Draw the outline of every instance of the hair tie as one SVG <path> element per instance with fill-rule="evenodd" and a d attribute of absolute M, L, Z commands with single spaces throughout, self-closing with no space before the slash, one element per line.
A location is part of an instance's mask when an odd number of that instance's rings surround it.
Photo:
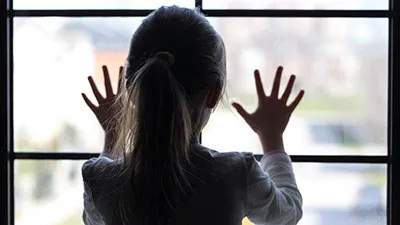
<path fill-rule="evenodd" d="M 175 60 L 174 56 L 169 52 L 165 51 L 161 51 L 157 53 L 156 54 L 155 56 L 167 61 L 170 66 L 172 66 L 174 64 Z"/>

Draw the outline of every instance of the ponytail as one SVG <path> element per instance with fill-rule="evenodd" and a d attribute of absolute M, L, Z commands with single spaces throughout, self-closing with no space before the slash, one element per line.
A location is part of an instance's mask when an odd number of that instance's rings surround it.
<path fill-rule="evenodd" d="M 172 74 L 173 56 L 169 53 L 162 52 L 147 60 L 135 74 L 127 74 L 126 86 L 118 102 L 122 104 L 118 119 L 118 137 L 116 149 L 123 150 L 124 160 L 123 172 L 129 176 L 133 191 L 133 198 L 128 206 L 120 206 L 121 213 L 128 224 L 157 225 L 167 216 L 167 212 L 172 213 L 178 201 L 175 191 L 186 193 L 191 187 L 188 179 L 187 168 L 190 164 L 189 153 L 189 145 L 192 134 L 191 119 L 186 96 L 184 90 Z M 135 213 L 127 213 L 127 210 Z"/>

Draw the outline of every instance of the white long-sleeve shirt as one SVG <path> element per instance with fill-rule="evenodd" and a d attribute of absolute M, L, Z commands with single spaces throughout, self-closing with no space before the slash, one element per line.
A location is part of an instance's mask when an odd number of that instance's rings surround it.
<path fill-rule="evenodd" d="M 177 209 L 175 216 L 171 219 L 169 224 L 200 225 L 208 224 L 229 225 L 239 225 L 246 216 L 254 224 L 277 225 L 296 225 L 302 216 L 302 197 L 297 187 L 290 157 L 283 152 L 263 156 L 259 164 L 251 153 L 241 153 L 237 152 L 221 153 L 204 147 L 199 144 L 191 145 L 191 150 L 197 154 L 192 154 L 192 162 L 198 166 L 196 177 L 205 182 L 196 189 L 196 194 L 187 199 L 183 205 Z M 131 198 L 132 194 L 128 189 L 117 194 L 112 186 L 122 182 L 115 180 L 113 167 L 121 161 L 113 160 L 105 155 L 101 156 L 88 160 L 82 167 L 84 186 L 84 205 L 83 220 L 86 225 L 116 225 L 122 224 L 119 218 L 120 213 L 117 209 L 121 200 Z M 102 182 L 95 178 L 101 178 Z"/>

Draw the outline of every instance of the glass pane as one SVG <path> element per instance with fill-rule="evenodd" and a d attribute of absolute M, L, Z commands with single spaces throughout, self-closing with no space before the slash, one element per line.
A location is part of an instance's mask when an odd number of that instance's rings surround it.
<path fill-rule="evenodd" d="M 386 171 L 386 166 L 382 165 L 360 164 L 333 164 L 311 163 L 295 163 L 294 168 L 299 189 L 303 197 L 303 217 L 297 225 L 386 225 L 386 203 L 387 199 L 386 192 L 386 184 L 387 180 Z M 252 224 L 246 219 L 243 224 Z"/>
<path fill-rule="evenodd" d="M 296 94 L 300 88 L 305 89 L 306 94 L 293 115 L 284 135 L 286 149 L 291 154 L 313 154 L 320 155 L 355 154 L 359 155 L 386 154 L 387 124 L 387 102 L 388 28 L 387 19 L 297 18 L 209 18 L 223 37 L 227 50 L 227 65 L 228 75 L 227 92 L 229 100 L 236 99 L 250 112 L 255 110 L 257 102 L 253 73 L 256 68 L 260 69 L 266 93 L 270 91 L 271 83 L 278 65 L 284 65 L 283 86 L 287 81 L 291 73 L 297 74 L 297 84 L 294 88 Z M 262 148 L 257 136 L 229 104 L 220 104 L 212 116 L 203 133 L 203 144 L 220 151 L 251 151 L 261 154 Z"/>
<path fill-rule="evenodd" d="M 269 89 L 276 66 L 280 64 L 285 66 L 285 79 L 291 72 L 298 75 L 298 87 L 306 89 L 306 95 L 294 114 L 285 134 L 286 144 L 289 154 L 386 154 L 387 120 L 387 56 L 388 28 L 387 19 L 297 18 L 209 18 L 223 37 L 227 47 L 228 71 L 228 83 L 227 92 L 229 96 L 237 98 L 250 111 L 255 108 L 256 100 L 252 71 L 256 68 L 261 69 L 266 91 Z M 131 35 L 143 18 L 16 18 L 14 30 L 14 73 L 14 114 L 16 151 L 87 151 L 98 152 L 102 148 L 103 132 L 96 119 L 82 100 L 80 93 L 84 92 L 94 99 L 86 77 L 92 74 L 96 82 L 102 82 L 101 65 L 107 64 L 111 70 L 112 79 L 117 80 L 117 68 L 124 63 Z M 204 144 L 220 151 L 250 151 L 261 153 L 261 147 L 256 136 L 240 117 L 221 103 L 203 133 Z"/>
<path fill-rule="evenodd" d="M 15 130 L 14 134 L 16 151 L 66 151 L 99 152 L 102 148 L 104 134 L 96 118 L 83 101 L 81 93 L 87 93 L 90 99 L 95 100 L 86 76 L 92 75 L 97 84 L 103 83 L 102 65 L 108 65 L 114 85 L 117 81 L 118 69 L 124 63 L 131 36 L 143 18 L 126 19 L 116 18 L 105 19 L 101 18 L 15 18 L 14 51 L 14 124 Z M 100 91 L 104 94 L 104 86 L 100 85 Z"/>
<path fill-rule="evenodd" d="M 14 197 L 15 201 L 15 225 L 30 225 L 34 224 L 53 225 L 83 225 L 82 219 L 83 205 L 83 186 L 81 172 L 81 167 L 84 161 L 80 161 L 64 160 L 66 161 L 44 160 L 37 161 L 33 160 L 15 161 L 15 193 Z"/>
<path fill-rule="evenodd" d="M 311 0 L 307 1 L 301 0 L 227 0 L 203 0 L 203 8 L 208 9 L 344 9 L 348 10 L 369 9 L 388 9 L 389 5 L 389 0 Z"/>
<path fill-rule="evenodd" d="M 303 197 L 304 205 L 304 216 L 298 225 L 386 225 L 386 166 L 382 165 L 360 164 L 333 164 L 311 163 L 295 163 L 294 167 L 298 185 Z M 83 224 L 81 220 L 83 205 L 82 195 L 83 191 L 82 180 L 80 169 L 84 161 L 73 161 L 65 160 L 61 161 L 45 160 L 41 161 L 29 160 L 17 161 L 15 165 L 15 183 L 16 225 L 35 224 L 58 225 L 74 225 Z M 242 224 L 251 224 L 246 218 Z"/>
<path fill-rule="evenodd" d="M 176 5 L 190 8 L 194 8 L 195 4 L 195 0 L 149 0 L 141 1 L 119 0 L 70 0 L 66 1 L 58 0 L 38 0 L 34 1 L 26 0 L 14 0 L 14 9 L 155 9 L 163 5 Z"/>

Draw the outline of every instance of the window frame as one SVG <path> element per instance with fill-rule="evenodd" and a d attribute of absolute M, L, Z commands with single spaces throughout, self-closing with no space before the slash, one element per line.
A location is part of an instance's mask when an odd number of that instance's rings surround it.
<path fill-rule="evenodd" d="M 308 17 L 331 18 L 335 17 L 358 18 L 388 18 L 389 29 L 388 52 L 388 119 L 388 132 L 387 143 L 388 155 L 382 156 L 332 155 L 291 155 L 293 162 L 348 163 L 370 163 L 387 165 L 387 225 L 393 225 L 400 224 L 400 152 L 395 150 L 400 147 L 400 43 L 400 0 L 389 0 L 389 10 L 383 10 L 260 10 L 213 10 L 203 9 L 202 0 L 193 0 L 194 5 L 207 16 L 222 17 Z M 135 17 L 148 15 L 152 10 L 142 10 L 138 9 L 126 10 L 13 10 L 13 0 L 0 1 L 0 55 L 0 165 L 0 208 L 3 209 L 0 218 L 0 224 L 14 225 L 14 161 L 30 159 L 37 160 L 83 160 L 98 156 L 98 153 L 54 153 L 32 152 L 14 152 L 13 127 L 13 18 L 18 17 L 53 17 L 57 16 L 74 17 Z M 263 155 L 255 155 L 258 160 Z M 398 74 L 397 78 L 394 74 Z"/>

